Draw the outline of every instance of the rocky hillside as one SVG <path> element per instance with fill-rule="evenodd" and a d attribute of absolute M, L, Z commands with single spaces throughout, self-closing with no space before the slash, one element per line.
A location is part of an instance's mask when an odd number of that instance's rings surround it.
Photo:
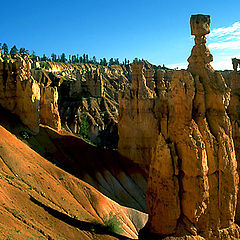
<path fill-rule="evenodd" d="M 0 197 L 1 201 L 0 210 L 0 238 L 6 239 L 122 239 L 137 238 L 138 232 L 144 225 L 148 215 L 136 210 L 145 208 L 144 195 L 142 188 L 146 184 L 137 168 L 133 171 L 113 162 L 105 154 L 105 159 L 108 163 L 107 168 L 100 164 L 101 168 L 94 164 L 101 160 L 92 147 L 79 138 L 66 132 L 59 133 L 48 127 L 41 127 L 38 136 L 32 136 L 16 117 L 1 108 L 0 119 L 0 182 Z M 31 149 L 28 145 L 46 154 L 47 160 Z M 4 128 L 12 129 L 19 139 Z M 109 198 L 117 200 L 123 205 L 120 205 Z M 135 183 L 142 183 L 141 187 Z M 124 207 L 128 205 L 133 208 Z M 96 190 L 94 186 L 101 191 Z M 103 193 L 109 197 L 104 196 Z"/>

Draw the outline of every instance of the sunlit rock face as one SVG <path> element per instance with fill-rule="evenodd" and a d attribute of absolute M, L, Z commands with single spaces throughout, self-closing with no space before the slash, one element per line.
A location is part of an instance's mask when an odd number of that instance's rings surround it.
<path fill-rule="evenodd" d="M 41 89 L 40 108 L 40 122 L 45 125 L 47 125 L 59 131 L 61 128 L 61 123 L 58 108 L 58 92 L 56 87 L 47 87 L 43 85 L 41 85 Z"/>
<path fill-rule="evenodd" d="M 136 163 L 140 165 L 143 169 L 147 169 L 149 165 L 152 152 L 153 146 L 157 138 L 157 120 L 152 111 L 154 107 L 155 101 L 153 97 L 154 93 L 151 89 L 147 87 L 146 80 L 144 76 L 143 69 L 143 63 L 139 62 L 140 63 L 132 63 L 132 82 L 131 89 L 127 90 L 123 94 L 119 96 L 119 122 L 118 127 L 120 136 L 118 146 L 119 152 L 125 157 L 132 159 Z"/>
<path fill-rule="evenodd" d="M 231 94 L 230 103 L 228 107 L 228 113 L 231 120 L 233 137 L 236 156 L 238 168 L 237 166 L 238 175 L 240 172 L 240 100 L 239 96 L 240 92 L 240 74 L 235 71 L 233 72 L 232 72 L 226 76 L 226 80 L 227 80 L 231 89 Z M 238 199 L 236 213 L 236 223 L 240 224 L 240 193 L 238 190 Z"/>
<path fill-rule="evenodd" d="M 31 62 L 29 58 L 25 58 L 20 56 L 16 56 L 15 59 L 3 60 L 0 61 L 0 104 L 5 108 L 18 115 L 24 124 L 28 126 L 33 132 L 38 132 L 39 107 L 40 95 L 40 89 L 39 85 L 32 77 L 30 72 L 31 66 Z"/>
<path fill-rule="evenodd" d="M 232 134 L 232 126 L 226 110 L 229 104 L 230 92 L 221 73 L 214 71 L 210 64 L 213 58 L 206 44 L 206 36 L 210 31 L 210 15 L 193 15 L 190 21 L 192 34 L 195 35 L 195 45 L 188 60 L 189 65 L 187 70 L 176 71 L 166 74 L 155 72 L 158 80 L 154 91 L 149 88 L 143 75 L 141 63 L 135 63 L 132 68 L 133 76 L 131 90 L 122 94 L 119 100 L 119 152 L 141 166 L 145 171 L 148 178 L 148 189 L 146 199 L 149 211 L 149 218 L 146 225 L 139 234 L 140 239 L 239 239 L 238 227 L 234 224 L 236 209 L 238 186 L 238 180 L 237 165 Z"/>
<path fill-rule="evenodd" d="M 19 116 L 22 122 L 34 133 L 38 133 L 39 129 L 39 122 L 48 125 L 58 130 L 61 128 L 60 119 L 58 112 L 57 103 L 58 97 L 57 90 L 49 86 L 45 86 L 32 76 L 31 67 L 32 61 L 28 55 L 16 55 L 12 57 L 9 55 L 6 60 L 0 59 L 0 104 L 11 112 Z"/>

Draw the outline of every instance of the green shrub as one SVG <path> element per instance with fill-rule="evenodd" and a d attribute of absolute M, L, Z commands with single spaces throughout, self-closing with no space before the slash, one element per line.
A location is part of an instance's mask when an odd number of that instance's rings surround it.
<path fill-rule="evenodd" d="M 24 139 L 26 140 L 30 138 L 30 137 L 28 132 L 23 130 L 23 131 L 20 132 L 20 136 Z"/>
<path fill-rule="evenodd" d="M 43 68 L 44 68 L 48 70 L 50 67 L 49 63 L 45 61 L 41 61 L 43 62 L 40 62 L 40 67 Z"/>
<path fill-rule="evenodd" d="M 83 138 L 87 138 L 88 134 L 89 124 L 87 120 L 87 118 L 84 114 L 81 118 L 80 130 L 80 134 Z"/>
<path fill-rule="evenodd" d="M 122 222 L 119 216 L 119 214 L 113 214 L 111 211 L 108 216 L 107 214 L 106 216 L 106 213 L 103 217 L 103 221 L 105 226 L 108 230 L 109 231 L 114 233 L 121 234 L 123 231 L 122 226 Z"/>

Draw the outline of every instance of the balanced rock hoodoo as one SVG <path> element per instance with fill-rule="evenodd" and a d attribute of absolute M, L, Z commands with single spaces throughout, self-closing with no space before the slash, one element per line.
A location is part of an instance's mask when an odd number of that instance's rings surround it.
<path fill-rule="evenodd" d="M 158 73 L 160 81 L 156 83 L 157 87 L 153 91 L 146 86 L 142 63 L 133 63 L 132 68 L 133 73 L 132 82 L 132 88 L 124 93 L 119 98 L 119 152 L 141 166 L 145 171 L 148 178 L 148 189 L 146 199 L 149 211 L 149 218 L 147 223 L 140 233 L 140 239 L 200 239 L 239 239 L 238 227 L 234 224 L 237 200 L 238 180 L 237 165 L 233 140 L 231 123 L 226 110 L 229 104 L 230 92 L 220 72 L 215 72 L 209 63 L 214 59 L 206 45 L 206 36 L 210 31 L 210 15 L 192 15 L 190 22 L 192 35 L 195 35 L 195 45 L 188 60 L 189 65 L 187 70 L 172 71 L 166 74 Z"/>

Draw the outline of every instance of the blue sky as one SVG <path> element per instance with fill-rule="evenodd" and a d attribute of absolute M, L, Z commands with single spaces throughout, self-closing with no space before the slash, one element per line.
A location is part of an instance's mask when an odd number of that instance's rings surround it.
<path fill-rule="evenodd" d="M 136 57 L 146 59 L 153 64 L 160 65 L 164 64 L 171 67 L 183 67 L 187 65 L 187 60 L 194 42 L 190 35 L 190 26 L 189 21 L 191 14 L 211 14 L 211 28 L 212 32 L 208 38 L 208 44 L 214 57 L 213 66 L 217 69 L 231 68 L 231 57 L 240 57 L 240 22 L 239 5 L 237 1 L 233 4 L 228 1 L 192 1 L 128 0 L 115 1 L 111 0 L 91 1 L 85 0 L 53 1 L 49 0 L 35 1 L 24 0 L 20 1 L 12 0 L 1 2 L 1 28 L 0 43 L 6 42 L 11 48 L 15 43 L 18 48 L 23 47 L 40 55 L 44 53 L 49 56 L 54 52 L 59 55 L 64 51 L 67 55 L 88 53 L 90 57 L 95 55 L 97 59 L 105 57 L 108 59 L 112 57 L 132 60 Z"/>

